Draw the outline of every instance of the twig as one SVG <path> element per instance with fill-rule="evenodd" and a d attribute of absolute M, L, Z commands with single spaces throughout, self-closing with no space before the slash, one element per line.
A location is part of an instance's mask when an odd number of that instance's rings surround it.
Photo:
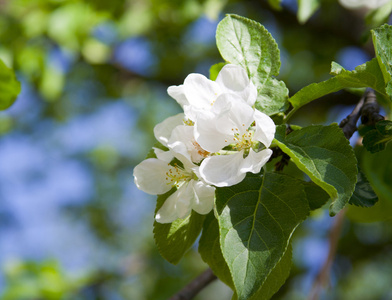
<path fill-rule="evenodd" d="M 344 119 L 340 122 L 339 127 L 341 127 L 346 138 L 349 140 L 357 129 L 356 125 L 361 115 L 362 108 L 364 104 L 367 93 L 365 92 L 364 94 L 352 112 Z"/>
<path fill-rule="evenodd" d="M 363 106 L 361 116 L 361 120 L 362 124 L 367 125 L 374 125 L 379 121 L 384 120 L 383 116 L 379 114 L 380 110 L 380 107 L 377 101 L 376 95 L 373 89 L 368 89 L 366 95 L 365 102 Z"/>
<path fill-rule="evenodd" d="M 312 290 L 308 299 L 309 300 L 316 300 L 319 298 L 319 294 L 328 281 L 333 262 L 335 258 L 338 242 L 341 232 L 345 214 L 346 210 L 347 209 L 343 209 L 336 217 L 332 228 L 329 237 L 329 244 L 330 246 L 327 259 L 320 270 L 313 285 Z"/>
<path fill-rule="evenodd" d="M 343 119 L 339 125 L 342 129 L 344 134 L 347 139 L 350 139 L 354 133 L 357 129 L 356 125 L 360 117 L 362 124 L 367 125 L 373 125 L 379 121 L 385 118 L 379 114 L 380 108 L 379 104 L 377 102 L 375 91 L 368 87 L 360 100 L 352 112 L 344 119 Z"/>
<path fill-rule="evenodd" d="M 169 300 L 188 300 L 192 299 L 205 287 L 217 278 L 213 273 L 211 269 L 209 267 L 208 269 L 196 278 L 176 294 Z"/>

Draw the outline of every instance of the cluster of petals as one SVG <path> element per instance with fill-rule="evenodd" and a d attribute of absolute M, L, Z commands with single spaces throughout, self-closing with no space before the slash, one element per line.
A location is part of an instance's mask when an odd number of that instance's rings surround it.
<path fill-rule="evenodd" d="M 169 223 L 178 218 L 185 218 L 193 210 L 201 214 L 206 214 L 213 209 L 215 193 L 215 187 L 222 187 L 234 185 L 242 181 L 248 172 L 259 173 L 264 164 L 268 161 L 273 152 L 268 148 L 271 144 L 275 134 L 275 125 L 271 118 L 253 107 L 257 97 L 257 89 L 249 79 L 245 70 L 238 66 L 229 64 L 222 68 L 214 82 L 199 74 L 191 74 L 186 77 L 183 85 L 169 87 L 168 92 L 181 106 L 185 112 L 166 119 L 154 128 L 154 135 L 159 142 L 168 148 L 166 152 L 155 148 L 156 158 L 150 158 L 140 163 L 134 170 L 135 182 L 139 189 L 151 194 L 159 195 L 168 192 L 174 185 L 178 189 L 167 198 L 155 217 L 158 222 Z M 174 157 L 181 162 L 181 166 L 171 163 Z"/>

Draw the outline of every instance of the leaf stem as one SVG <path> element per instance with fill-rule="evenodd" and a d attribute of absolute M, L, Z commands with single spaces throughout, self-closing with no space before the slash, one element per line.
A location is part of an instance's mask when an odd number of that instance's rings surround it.
<path fill-rule="evenodd" d="M 170 298 L 170 300 L 188 300 L 192 299 L 204 288 L 213 281 L 218 278 L 215 276 L 210 268 L 209 268 L 192 281 L 180 291 Z"/>
<path fill-rule="evenodd" d="M 287 123 L 289 119 L 293 116 L 298 109 L 299 108 L 293 108 L 286 116 L 284 119 L 284 123 Z"/>

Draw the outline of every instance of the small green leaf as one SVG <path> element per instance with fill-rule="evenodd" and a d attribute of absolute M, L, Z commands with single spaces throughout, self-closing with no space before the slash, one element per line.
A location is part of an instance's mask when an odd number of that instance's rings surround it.
<path fill-rule="evenodd" d="M 392 77 L 392 25 L 384 25 L 371 31 L 372 33 L 373 42 L 377 59 L 381 69 L 384 78 L 385 86 L 387 86 L 387 91 L 388 95 L 392 98 L 392 81 L 391 83 Z"/>
<path fill-rule="evenodd" d="M 171 223 L 167 224 L 162 224 L 155 221 L 153 230 L 155 242 L 161 255 L 168 261 L 173 264 L 177 264 L 183 256 L 195 242 L 201 231 L 205 217 L 205 215 L 200 215 L 193 211 L 190 215 L 184 219 L 178 219 Z M 173 188 L 172 190 L 162 195 L 158 195 L 156 213 L 165 201 L 177 189 Z"/>
<path fill-rule="evenodd" d="M 261 24 L 249 19 L 235 15 L 228 15 L 219 23 L 216 34 L 217 46 L 223 58 L 230 63 L 236 64 L 244 68 L 247 72 L 249 77 L 258 89 L 258 98 L 256 102 L 256 108 L 269 115 L 272 115 L 286 110 L 288 106 L 288 91 L 284 83 L 272 77 L 279 75 L 280 63 L 280 52 L 276 43 L 271 35 Z"/>
<path fill-rule="evenodd" d="M 202 234 L 199 243 L 199 252 L 204 262 L 206 262 L 209 266 L 215 275 L 223 282 L 234 290 L 234 286 L 230 271 L 228 267 L 226 262 L 223 257 L 220 245 L 219 226 L 218 221 L 215 217 L 212 211 L 206 218 L 204 224 Z"/>
<path fill-rule="evenodd" d="M 223 62 L 212 65 L 209 71 L 210 75 L 210 79 L 214 81 L 215 81 L 219 73 L 223 67 L 224 67 L 226 63 L 221 63 Z"/>
<path fill-rule="evenodd" d="M 376 58 L 356 67 L 354 71 L 350 71 L 346 70 L 341 66 L 335 62 L 332 62 L 331 69 L 331 74 L 335 75 L 341 85 L 345 88 L 358 88 L 369 87 L 380 93 L 385 95 L 385 86 L 381 69 Z"/>
<path fill-rule="evenodd" d="M 292 177 L 281 173 L 267 173 L 262 176 L 248 175 L 242 182 L 234 186 L 217 189 L 216 198 L 216 205 L 220 230 L 220 238 L 222 253 L 232 274 L 235 290 L 240 300 L 248 299 L 256 294 L 283 256 L 287 249 L 290 238 L 294 230 L 309 214 L 309 208 L 301 180 Z"/>
<path fill-rule="evenodd" d="M 362 143 L 366 149 L 372 153 L 375 153 L 384 150 L 387 143 L 392 140 L 392 121 L 388 120 L 383 120 L 376 123 L 375 129 L 369 131 L 364 135 Z"/>
<path fill-rule="evenodd" d="M 302 24 L 304 24 L 314 13 L 320 6 L 321 2 L 320 0 L 298 0 L 298 8 L 297 15 L 298 21 Z"/>
<path fill-rule="evenodd" d="M 318 185 L 326 191 L 332 199 L 332 203 L 330 207 L 330 213 L 332 216 L 336 214 L 344 207 L 351 197 L 354 190 L 357 177 L 357 161 L 352 148 L 349 144 L 348 140 L 344 137 L 342 130 L 335 124 L 328 126 L 309 126 L 292 132 L 286 136 L 285 133 L 286 128 L 284 125 L 278 126 L 274 141 L 285 153 L 289 155 L 298 168 L 308 175 L 314 183 Z"/>
<path fill-rule="evenodd" d="M 378 201 L 378 197 L 375 193 L 370 183 L 361 169 L 359 169 L 357 182 L 355 188 L 354 192 L 350 200 L 349 201 L 350 204 L 362 207 L 370 207 L 374 206 L 377 202 Z"/>
<path fill-rule="evenodd" d="M 15 101 L 17 97 L 21 90 L 21 83 L 17 80 L 13 70 L 7 67 L 1 59 L 0 61 L 0 110 L 4 110 L 10 107 Z"/>
<path fill-rule="evenodd" d="M 310 84 L 310 85 L 303 88 L 291 97 L 289 100 L 295 109 L 297 109 L 310 102 L 330 93 L 336 92 L 345 88 L 362 88 L 369 87 L 386 96 L 385 86 L 382 73 L 379 65 L 376 59 L 372 59 L 366 63 L 357 67 L 354 71 L 348 71 L 338 64 L 332 61 L 331 74 L 336 76 L 322 82 Z"/>

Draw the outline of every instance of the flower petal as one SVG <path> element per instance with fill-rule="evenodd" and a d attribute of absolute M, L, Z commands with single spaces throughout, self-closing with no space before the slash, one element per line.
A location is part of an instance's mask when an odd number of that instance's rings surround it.
<path fill-rule="evenodd" d="M 241 96 L 242 100 L 246 102 L 250 106 L 254 105 L 257 97 L 257 89 L 251 81 L 250 81 L 245 69 L 239 66 L 231 64 L 227 64 L 222 68 L 217 77 L 216 81 L 221 87 L 222 93 L 233 92 Z"/>
<path fill-rule="evenodd" d="M 220 150 L 225 146 L 230 144 L 233 138 L 233 133 L 230 129 L 230 125 L 228 117 L 225 115 L 216 115 L 209 111 L 207 111 L 202 114 L 199 114 L 195 123 L 194 129 L 194 133 L 195 139 L 200 146 L 204 149 L 209 152 L 216 152 Z"/>
<path fill-rule="evenodd" d="M 168 172 L 170 168 L 167 162 L 154 158 L 150 158 L 143 161 L 135 167 L 133 171 L 134 181 L 137 187 L 141 190 L 149 194 L 155 195 L 167 193 L 173 186 L 167 184 L 166 177 L 166 172 Z"/>
<path fill-rule="evenodd" d="M 200 74 L 189 74 L 184 81 L 184 90 L 186 97 L 188 100 L 190 105 L 199 108 L 204 108 L 208 109 L 215 100 L 220 93 L 220 89 L 219 85 L 215 82 L 208 79 L 204 76 Z"/>
<path fill-rule="evenodd" d="M 186 157 L 190 161 L 198 163 L 199 162 L 206 157 L 209 153 L 203 149 L 201 147 L 196 141 L 194 137 L 194 130 L 193 126 L 181 125 L 183 126 L 178 126 L 174 129 L 170 139 L 169 138 L 168 146 L 172 151 L 176 153 L 181 154 Z"/>
<path fill-rule="evenodd" d="M 185 183 L 179 187 L 178 190 L 168 197 L 162 206 L 158 211 L 155 217 L 156 221 L 160 223 L 170 223 L 179 218 L 184 218 L 190 214 L 191 210 L 191 204 L 195 197 L 195 192 L 192 185 L 188 183 Z"/>
<path fill-rule="evenodd" d="M 154 134 L 155 138 L 165 146 L 167 146 L 168 140 L 169 140 L 173 130 L 176 126 L 183 125 L 184 116 L 183 112 L 178 114 L 167 118 L 163 121 L 155 126 L 154 129 Z"/>
<path fill-rule="evenodd" d="M 162 223 L 170 223 L 179 218 L 176 209 L 176 204 L 178 200 L 180 190 L 177 190 L 171 195 L 167 198 L 162 206 L 158 211 L 156 214 L 155 218 L 157 222 Z"/>
<path fill-rule="evenodd" d="M 254 117 L 256 124 L 256 128 L 254 136 L 254 139 L 259 141 L 263 143 L 265 147 L 269 147 L 271 145 L 272 141 L 274 138 L 276 129 L 275 124 L 271 118 L 267 115 L 257 110 L 256 109 L 254 113 Z"/>
<path fill-rule="evenodd" d="M 221 94 L 218 98 L 214 104 L 212 111 L 217 114 L 221 114 L 223 115 L 226 113 L 228 120 L 224 120 L 226 124 L 219 124 L 219 128 L 228 128 L 229 130 L 237 128 L 242 132 L 249 128 L 249 127 L 253 122 L 254 113 L 254 109 L 250 106 L 242 101 L 241 100 L 238 95 L 232 94 Z M 230 109 L 224 109 L 224 107 L 228 107 Z"/>
<path fill-rule="evenodd" d="M 170 86 L 167 90 L 168 94 L 174 99 L 175 99 L 182 108 L 186 105 L 189 105 L 189 103 L 185 95 L 184 90 L 184 86 L 182 85 L 177 86 L 173 85 L 175 86 Z"/>
<path fill-rule="evenodd" d="M 271 149 L 265 149 L 261 151 L 257 152 L 256 152 L 252 149 L 250 149 L 248 156 L 244 159 L 239 172 L 244 173 L 251 172 L 255 174 L 259 173 L 262 167 L 267 163 L 273 152 Z"/>
<path fill-rule="evenodd" d="M 161 160 L 167 163 L 170 163 L 174 157 L 173 153 L 169 151 L 165 151 L 161 149 L 153 147 L 155 155 L 156 155 L 157 159 Z"/>
<path fill-rule="evenodd" d="M 240 169 L 244 159 L 243 156 L 243 150 L 235 154 L 212 156 L 207 158 L 202 161 L 199 171 L 201 176 L 206 183 L 221 187 L 235 185 L 243 180 L 245 176 L 245 173 L 240 173 Z"/>
<path fill-rule="evenodd" d="M 196 211 L 197 213 L 202 214 L 207 214 L 213 209 L 215 196 L 215 188 L 209 185 L 208 185 L 201 181 L 195 181 L 193 180 L 189 183 L 192 184 L 195 191 L 196 195 L 195 201 L 192 204 L 192 209 Z"/>

